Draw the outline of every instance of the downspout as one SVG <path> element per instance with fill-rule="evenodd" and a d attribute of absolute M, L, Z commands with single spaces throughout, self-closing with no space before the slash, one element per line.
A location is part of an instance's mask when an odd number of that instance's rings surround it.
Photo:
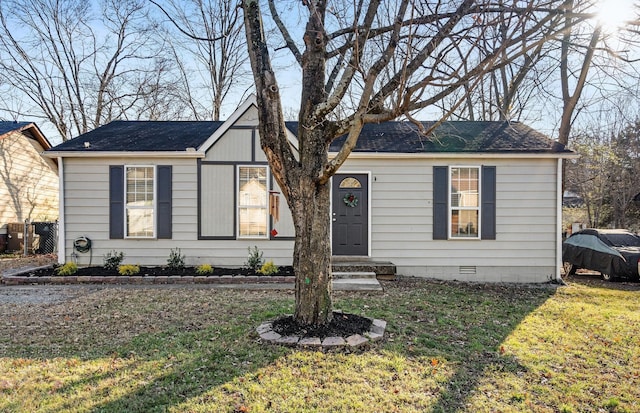
<path fill-rule="evenodd" d="M 59 201 L 58 234 L 58 264 L 64 264 L 66 259 L 65 238 L 66 234 L 65 227 L 65 218 L 64 195 L 64 165 L 62 157 L 58 157 L 59 192 Z"/>
<path fill-rule="evenodd" d="M 556 191 L 557 195 L 556 216 L 556 251 L 555 282 L 561 285 L 565 285 L 565 284 L 561 276 L 562 260 L 562 231 L 563 227 L 562 214 L 562 203 L 563 173 L 562 175 L 563 167 L 563 158 L 557 158 L 557 170 Z"/>

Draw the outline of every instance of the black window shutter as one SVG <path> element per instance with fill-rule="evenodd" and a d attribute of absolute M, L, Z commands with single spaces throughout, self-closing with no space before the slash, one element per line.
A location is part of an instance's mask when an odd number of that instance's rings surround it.
<path fill-rule="evenodd" d="M 496 239 L 496 166 L 483 166 L 482 169 L 481 206 L 481 239 L 494 240 Z"/>
<path fill-rule="evenodd" d="M 109 167 L 109 233 L 110 239 L 124 239 L 124 166 L 120 165 L 113 165 Z"/>
<path fill-rule="evenodd" d="M 446 240 L 448 237 L 448 181 L 448 167 L 444 166 L 433 166 L 433 240 Z"/>
<path fill-rule="evenodd" d="M 172 239 L 172 165 L 159 165 L 157 168 L 157 239 Z"/>

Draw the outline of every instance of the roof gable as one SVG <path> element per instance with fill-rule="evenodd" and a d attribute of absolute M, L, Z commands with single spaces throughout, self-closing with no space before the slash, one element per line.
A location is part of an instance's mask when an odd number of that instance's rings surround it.
<path fill-rule="evenodd" d="M 0 138 L 7 134 L 11 132 L 17 132 L 22 134 L 29 138 L 33 139 L 39 143 L 44 150 L 51 148 L 51 144 L 48 140 L 40 130 L 35 123 L 31 122 L 0 121 Z"/>

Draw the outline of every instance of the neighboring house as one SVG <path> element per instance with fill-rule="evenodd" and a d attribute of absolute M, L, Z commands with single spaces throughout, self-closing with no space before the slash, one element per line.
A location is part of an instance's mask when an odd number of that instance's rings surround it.
<path fill-rule="evenodd" d="M 332 181 L 332 254 L 393 262 L 399 274 L 476 281 L 541 282 L 558 277 L 561 264 L 562 201 L 561 182 L 562 160 L 575 154 L 523 124 L 502 122 L 444 122 L 430 140 L 419 134 L 414 125 L 405 121 L 365 125 L 354 152 Z M 248 247 L 256 246 L 278 265 L 291 264 L 294 229 L 287 205 L 271 175 L 259 142 L 255 98 L 242 104 L 226 122 L 184 122 L 116 121 L 50 149 L 46 156 L 59 158 L 62 191 L 59 256 L 61 262 L 77 259 L 80 265 L 102 265 L 102 256 L 112 250 L 125 252 L 125 262 L 144 265 L 165 265 L 171 249 L 180 248 L 188 264 L 210 263 L 215 266 L 241 266 L 247 261 Z M 73 248 L 74 240 L 85 236 L 92 240 L 92 254 L 76 254 Z M 296 149 L 297 123 L 289 121 L 290 141 Z M 340 140 L 330 148 L 337 149 Z"/>
<path fill-rule="evenodd" d="M 7 234 L 7 224 L 23 222 L 27 219 L 34 221 L 55 221 L 58 217 L 58 175 L 57 160 L 43 157 L 42 152 L 52 147 L 35 123 L 2 121 L 0 125 L 0 200 L 0 234 Z"/>

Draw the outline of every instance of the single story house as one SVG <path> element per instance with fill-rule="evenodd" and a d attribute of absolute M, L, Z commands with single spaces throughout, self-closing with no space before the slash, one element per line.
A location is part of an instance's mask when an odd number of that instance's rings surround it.
<path fill-rule="evenodd" d="M 354 152 L 332 180 L 332 255 L 393 262 L 399 274 L 474 281 L 541 282 L 557 278 L 561 267 L 562 159 L 575 156 L 572 151 L 518 122 L 444 122 L 429 139 L 421 135 L 411 122 L 392 122 L 365 125 Z M 294 233 L 290 211 L 273 178 L 259 143 L 257 108 L 253 97 L 244 102 L 226 122 L 202 121 L 115 121 L 50 149 L 45 155 L 59 160 L 61 201 L 59 256 L 61 263 L 76 259 L 80 265 L 102 265 L 102 256 L 113 250 L 125 252 L 125 264 L 165 265 L 171 249 L 179 247 L 189 265 L 242 266 L 247 260 L 248 248 L 255 246 L 278 265 L 291 265 Z M 77 254 L 73 243 L 82 237 L 91 239 L 92 254 Z M 297 122 L 287 122 L 292 146 L 296 147 Z M 330 147 L 337 152 L 340 139 Z"/>
<path fill-rule="evenodd" d="M 55 221 L 58 217 L 58 173 L 57 160 L 41 156 L 43 151 L 51 148 L 51 144 L 35 123 L 29 122 L 0 121 L 0 200 L 0 250 L 5 247 L 9 249 L 22 250 L 22 231 L 24 220 L 28 219 L 32 221 Z M 9 230 L 8 225 L 20 227 L 17 231 Z M 13 236 L 8 245 L 3 244 L 9 236 Z"/>

